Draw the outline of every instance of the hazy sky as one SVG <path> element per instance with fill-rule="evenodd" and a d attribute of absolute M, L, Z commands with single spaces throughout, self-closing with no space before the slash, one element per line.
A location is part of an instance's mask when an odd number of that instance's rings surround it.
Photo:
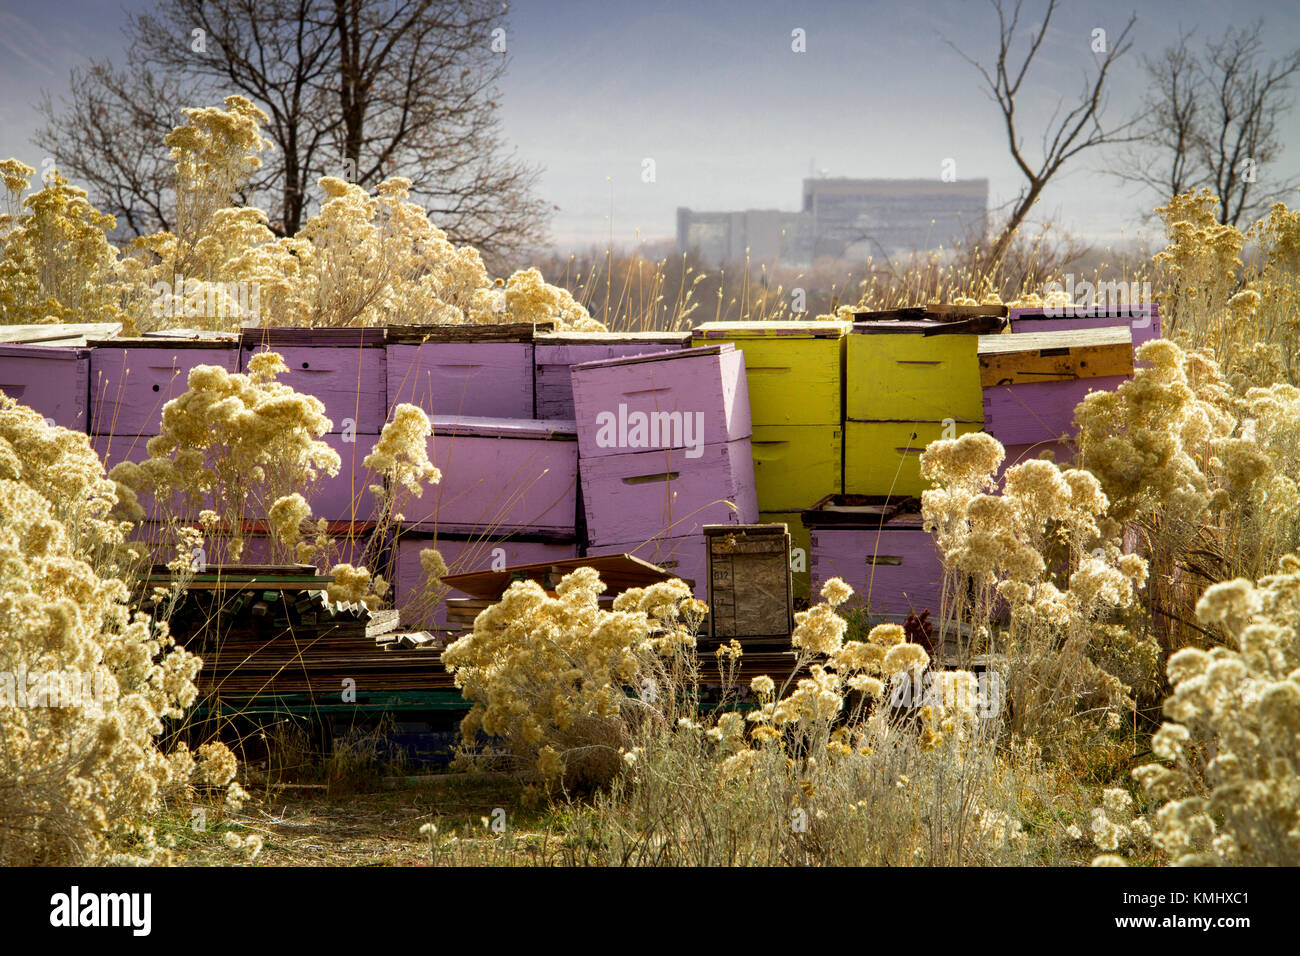
<path fill-rule="evenodd" d="M 523 159 L 545 166 L 539 192 L 558 207 L 551 232 L 566 247 L 608 240 L 612 197 L 615 242 L 671 237 L 678 205 L 701 209 L 798 208 L 802 178 L 815 172 L 847 177 L 938 177 L 943 159 L 954 158 L 958 177 L 988 177 L 994 205 L 1012 198 L 1019 186 L 996 105 L 985 96 L 978 73 L 944 39 L 985 63 L 996 48 L 997 23 L 986 0 L 888 0 L 808 3 L 575 0 L 517 0 L 511 5 L 508 38 L 510 64 L 502 87 L 503 131 Z M 1032 156 L 1044 123 L 1063 98 L 1068 107 L 1095 66 L 1089 45 L 1094 27 L 1117 38 L 1131 13 L 1137 12 L 1133 49 L 1116 73 L 1106 116 L 1116 121 L 1132 112 L 1144 93 L 1138 57 L 1157 54 L 1183 29 L 1195 28 L 1197 38 L 1218 38 L 1226 27 L 1264 19 L 1271 56 L 1300 44 L 1300 4 L 1293 0 L 1187 0 L 1067 0 L 1058 11 L 1017 106 Z M 41 90 L 65 91 L 69 69 L 94 55 L 121 59 L 123 10 L 149 7 L 149 0 L 0 0 L 0 153 L 41 165 L 30 135 L 38 121 L 32 107 Z M 1087 155 L 1050 186 L 1038 210 L 1080 235 L 1104 242 L 1136 234 L 1150 200 L 1100 172 L 1114 155 L 1103 151 Z M 1287 117 L 1282 175 L 1300 175 L 1299 110 Z M 1023 22 L 1035 22 L 1045 4 L 1026 0 Z M 791 51 L 791 30 L 806 32 L 806 53 Z M 656 182 L 642 183 L 643 160 L 655 162 Z"/>

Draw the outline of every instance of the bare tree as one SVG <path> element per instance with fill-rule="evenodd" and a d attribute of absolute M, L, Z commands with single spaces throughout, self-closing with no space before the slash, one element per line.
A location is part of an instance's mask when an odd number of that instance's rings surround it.
<path fill-rule="evenodd" d="M 58 154 L 62 168 L 91 184 L 97 199 L 133 233 L 166 226 L 171 214 L 160 134 L 180 120 L 179 105 L 210 105 L 231 93 L 243 93 L 270 116 L 266 132 L 275 145 L 249 194 L 268 195 L 273 229 L 293 235 L 312 210 L 311 184 L 321 175 L 336 175 L 370 188 L 389 175 L 407 175 L 417 196 L 452 237 L 495 255 L 541 238 L 548 208 L 532 195 L 539 171 L 506 151 L 501 134 L 496 86 L 504 72 L 504 5 L 485 0 L 159 0 L 153 12 L 128 17 L 128 66 L 119 72 L 106 62 L 74 75 L 71 92 L 58 110 L 48 96 L 41 106 L 46 120 L 37 142 Z"/>
<path fill-rule="evenodd" d="M 1179 35 L 1178 41 L 1155 58 L 1142 60 L 1151 85 L 1140 112 L 1138 141 L 1115 171 L 1115 176 L 1154 190 L 1163 199 L 1203 187 L 1219 197 L 1219 221 L 1237 226 L 1264 213 L 1272 201 L 1295 184 L 1269 175 L 1283 151 L 1277 123 L 1292 105 L 1288 91 L 1300 65 L 1300 50 L 1262 65 L 1262 21 L 1251 27 L 1229 27 L 1221 40 L 1207 43 L 1201 56 L 1187 46 L 1192 34 Z"/>
<path fill-rule="evenodd" d="M 949 41 L 947 42 L 982 74 L 990 95 L 1001 111 L 1012 159 L 1026 181 L 1010 205 L 1010 212 L 983 263 L 990 272 L 1000 265 L 1019 228 L 1049 182 L 1067 162 L 1084 151 L 1106 144 L 1127 141 L 1131 122 L 1106 130 L 1101 119 L 1106 103 L 1106 84 L 1112 67 L 1130 48 L 1129 36 L 1137 17 L 1133 14 L 1116 40 L 1101 39 L 1105 49 L 1095 76 L 1085 79 L 1078 102 L 1063 115 L 1061 102 L 1043 132 L 1039 159 L 1029 157 L 1017 120 L 1016 101 L 1027 74 L 1046 37 L 1057 1 L 1050 0 L 1040 24 L 1029 32 L 1027 49 L 1017 64 L 1013 49 L 1022 10 L 1022 0 L 1017 0 L 1009 18 L 1003 0 L 989 0 L 998 15 L 999 46 L 995 64 L 986 68 Z M 1093 45 L 1094 56 L 1101 52 Z"/>
<path fill-rule="evenodd" d="M 1206 43 L 1203 56 L 1189 50 L 1187 33 L 1155 59 L 1144 59 L 1143 64 L 1151 85 L 1140 112 L 1138 144 L 1114 172 L 1120 178 L 1154 189 L 1163 200 L 1182 192 L 1205 187 L 1220 198 L 1219 216 L 1221 223 L 1238 225 L 1263 213 L 1274 198 L 1293 184 L 1266 175 L 1284 150 L 1278 133 L 1279 120 L 1292 107 L 1288 93 L 1292 79 L 1300 68 L 1300 49 L 1266 64 L 1261 63 L 1263 22 L 1248 28 L 1229 27 L 1220 41 Z"/>

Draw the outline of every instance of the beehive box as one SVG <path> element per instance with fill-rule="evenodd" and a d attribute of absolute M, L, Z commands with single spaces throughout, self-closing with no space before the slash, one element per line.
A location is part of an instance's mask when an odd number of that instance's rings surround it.
<path fill-rule="evenodd" d="M 853 323 L 834 321 L 793 321 L 789 322 L 709 322 L 696 327 L 692 333 L 692 345 L 732 342 L 744 352 L 751 420 L 756 425 L 840 425 L 843 419 L 843 395 L 845 338 Z"/>
<path fill-rule="evenodd" d="M 580 457 L 586 459 L 627 454 L 650 449 L 681 448 L 697 458 L 706 446 L 750 437 L 751 429 L 744 356 L 731 342 L 713 345 L 581 364 L 571 368 Z"/>
<path fill-rule="evenodd" d="M 427 548 L 438 550 L 448 567 L 448 574 L 458 574 L 491 569 L 503 569 L 516 566 L 578 557 L 577 543 L 517 538 L 500 538 L 429 536 L 407 531 L 398 538 L 395 550 L 394 606 L 402 612 L 402 622 L 405 627 L 447 629 L 451 627 L 447 612 L 446 598 L 458 596 L 459 592 L 444 589 L 427 595 L 426 580 L 419 553 Z"/>
<path fill-rule="evenodd" d="M 112 470 L 116 465 L 126 462 L 140 463 L 149 457 L 147 446 L 148 441 L 155 436 L 149 435 L 91 435 L 90 439 L 92 448 L 104 464 L 106 472 Z M 185 516 L 188 510 L 182 495 L 175 495 L 161 507 L 152 494 L 139 494 L 137 500 L 144 511 L 144 521 L 160 521 L 172 516 Z M 212 504 L 211 496 L 205 496 L 202 507 L 210 508 Z M 190 518 L 197 519 L 197 514 L 192 514 Z"/>
<path fill-rule="evenodd" d="M 628 554 L 653 564 L 691 584 L 693 596 L 701 600 L 708 600 L 708 570 L 705 538 L 702 532 L 684 535 L 661 535 L 648 539 L 599 545 L 593 544 L 584 548 L 584 555 L 589 556 L 620 554 Z"/>
<path fill-rule="evenodd" d="M 582 460 L 580 472 L 588 542 L 600 545 L 632 541 L 646 541 L 661 535 L 681 536 L 698 534 L 705 524 L 755 524 L 758 513 L 750 439 L 704 445 L 700 457 L 691 457 L 688 449 L 673 449 L 604 456 Z"/>
<path fill-rule="evenodd" d="M 442 472 L 442 482 L 426 489 L 422 497 L 405 500 L 402 507 L 408 527 L 454 534 L 502 536 L 508 533 L 534 533 L 570 539 L 576 534 L 578 457 L 575 424 L 571 421 L 548 421 L 468 417 L 454 418 L 433 418 L 434 433 L 428 440 L 428 456 Z"/>
<path fill-rule="evenodd" d="M 89 412 L 90 350 L 86 348 L 16 344 L 0 346 L 0 392 L 35 410 L 52 424 L 86 433 L 89 427 Z"/>
<path fill-rule="evenodd" d="M 845 419 L 862 421 L 935 421 L 982 422 L 982 399 L 977 352 L 978 335 L 951 331 L 953 324 L 930 320 L 916 321 L 876 321 L 855 323 L 847 341 Z"/>
<path fill-rule="evenodd" d="M 760 512 L 760 523 L 780 523 L 786 526 L 791 539 L 790 562 L 790 572 L 793 598 L 797 607 L 809 601 L 811 596 L 811 588 L 809 568 L 809 534 L 802 521 L 802 511 L 791 512 Z"/>
<path fill-rule="evenodd" d="M 752 445 L 758 505 L 761 511 L 803 510 L 825 497 L 842 491 L 843 429 L 838 425 L 754 426 Z"/>
<path fill-rule="evenodd" d="M 288 368 L 276 381 L 321 400 L 332 423 L 332 433 L 378 434 L 387 419 L 385 329 L 319 329 L 287 328 L 247 329 L 243 336 L 241 366 L 245 371 L 254 354 L 271 350 L 281 355 Z"/>
<path fill-rule="evenodd" d="M 375 518 L 378 501 L 369 489 L 370 485 L 379 483 L 383 477 L 372 473 L 364 466 L 364 460 L 372 451 L 379 438 L 378 434 L 363 434 L 355 435 L 332 433 L 320 438 L 340 456 L 340 469 L 336 476 L 321 474 L 315 487 L 308 496 L 314 518 L 323 518 L 329 521 L 367 521 Z M 426 486 L 426 495 L 436 486 Z"/>
<path fill-rule="evenodd" d="M 684 348 L 690 343 L 690 332 L 575 333 L 565 332 L 537 336 L 534 342 L 534 373 L 535 417 L 542 419 L 575 419 L 571 369 L 574 365 Z"/>
<path fill-rule="evenodd" d="M 918 496 L 932 485 L 920 476 L 920 454 L 931 442 L 982 430 L 978 423 L 906 422 L 871 422 L 849 421 L 845 423 L 845 451 L 844 494 L 907 496 Z"/>
<path fill-rule="evenodd" d="M 1133 352 L 1130 331 L 1124 326 L 1105 328 L 982 336 L 978 337 L 978 361 L 981 387 L 1024 384 L 1131 375 L 1133 371 Z"/>
<path fill-rule="evenodd" d="M 90 432 L 99 435 L 154 435 L 160 432 L 162 409 L 166 402 L 188 391 L 188 373 L 198 365 L 217 365 L 231 372 L 239 371 L 239 354 L 235 341 L 216 345 L 210 340 L 178 340 L 159 338 L 117 339 L 95 343 L 90 359 Z"/>
<path fill-rule="evenodd" d="M 1074 434 L 1073 416 L 1075 408 L 1090 390 L 1113 390 L 1133 373 L 1133 353 L 1129 329 L 1125 326 L 981 337 L 979 345 L 985 428 L 1006 446 L 1056 441 Z"/>
<path fill-rule="evenodd" d="M 984 388 L 985 429 L 1005 446 L 1053 442 L 1075 434 L 1073 419 L 1075 408 L 1089 392 L 1097 390 L 1112 391 L 1126 380 L 1126 376 L 1110 376 L 1102 378 L 1080 379 L 1074 381 L 1033 383 L 1013 386 L 997 385 Z"/>
<path fill-rule="evenodd" d="M 925 531 L 919 514 L 866 516 L 856 523 L 850 515 L 809 512 L 804 513 L 804 521 L 809 526 L 811 585 L 815 594 L 830 578 L 839 577 L 855 589 L 854 603 L 869 609 L 872 614 L 900 620 L 910 613 L 929 609 L 935 617 L 939 616 L 943 573 L 940 557 L 931 535 Z"/>
<path fill-rule="evenodd" d="M 703 531 L 707 548 L 709 589 L 708 593 L 710 638 L 720 640 L 735 638 L 788 638 L 794 625 L 790 571 L 790 536 L 784 524 L 757 524 L 742 526 L 706 526 Z"/>
<path fill-rule="evenodd" d="M 386 352 L 387 403 L 391 406 L 401 402 L 415 404 L 431 416 L 468 416 L 502 418 L 534 418 L 533 329 L 531 323 L 493 326 L 453 326 L 389 329 Z"/>

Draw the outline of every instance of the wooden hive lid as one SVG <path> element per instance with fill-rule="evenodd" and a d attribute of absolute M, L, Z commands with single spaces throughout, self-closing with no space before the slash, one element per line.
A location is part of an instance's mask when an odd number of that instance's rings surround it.
<path fill-rule="evenodd" d="M 825 320 L 795 320 L 791 321 L 726 322 L 709 322 L 698 325 L 692 331 L 692 338 L 739 339 L 788 338 L 840 338 L 851 329 L 852 323 L 847 321 Z"/>
<path fill-rule="evenodd" d="M 630 356 L 623 356 L 597 360 L 572 366 L 573 370 L 586 370 L 654 362 L 682 360 L 687 358 L 726 354 L 737 351 L 733 342 L 721 342 L 697 347 L 652 352 Z"/>
<path fill-rule="evenodd" d="M 980 336 L 977 349 L 979 355 L 1009 354 L 1057 349 L 1081 349 L 1120 345 L 1132 345 L 1131 329 L 1126 324 L 1100 328 L 1029 332 L 1006 335 L 1001 334 Z"/>
<path fill-rule="evenodd" d="M 690 341 L 692 333 L 688 330 L 675 332 L 669 331 L 600 332 L 557 331 L 544 333 L 539 332 L 534 341 L 539 345 L 581 345 L 658 344 L 683 346 Z"/>
<path fill-rule="evenodd" d="M 119 334 L 122 327 L 121 323 L 41 323 L 18 325 L 0 325 L 0 342 L 12 344 L 33 344 L 86 346 L 91 340 L 108 340 Z"/>
<path fill-rule="evenodd" d="M 245 328 L 241 332 L 241 341 L 244 348 L 286 346 L 378 347 L 385 344 L 387 329 L 380 327 L 353 327 L 329 328 L 297 326 Z"/>
<path fill-rule="evenodd" d="M 1001 331 L 1007 320 L 997 315 L 976 315 L 950 320 L 936 318 L 896 319 L 875 319 L 855 322 L 852 327 L 852 334 L 881 335 L 920 335 L 925 336 L 963 334 L 981 335 Z"/>
<path fill-rule="evenodd" d="M 728 535 L 743 535 L 756 536 L 783 535 L 787 533 L 787 526 L 783 523 L 761 523 L 759 524 L 742 524 L 738 525 L 726 524 L 712 524 L 704 525 L 701 530 L 706 537 Z"/>
<path fill-rule="evenodd" d="M 459 324 L 389 326 L 387 330 L 387 344 L 468 343 L 532 343 L 537 335 L 553 332 L 557 324 L 553 322 L 541 323 Z"/>
<path fill-rule="evenodd" d="M 552 440 L 577 440 L 577 422 L 571 419 L 550 419 L 546 420 L 458 416 L 433 416 L 430 420 L 435 436 L 491 437 L 513 439 Z"/>
<path fill-rule="evenodd" d="M 919 499 L 899 496 L 890 497 L 849 494 L 839 494 L 825 497 L 811 508 L 801 512 L 801 519 L 805 527 L 810 530 L 823 527 L 878 527 L 901 516 L 913 515 L 919 520 Z"/>
<path fill-rule="evenodd" d="M 629 554 L 601 555 L 513 566 L 499 571 L 488 570 L 445 576 L 439 580 L 451 587 L 480 600 L 498 600 L 515 580 L 535 580 L 549 591 L 566 574 L 581 567 L 591 567 L 597 571 L 606 587 L 605 593 L 614 594 L 636 587 L 644 587 L 678 577 L 646 561 Z"/>

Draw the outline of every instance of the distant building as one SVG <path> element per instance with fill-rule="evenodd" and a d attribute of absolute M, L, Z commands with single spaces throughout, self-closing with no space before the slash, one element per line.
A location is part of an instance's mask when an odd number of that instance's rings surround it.
<path fill-rule="evenodd" d="M 696 250 L 706 261 L 715 264 L 743 260 L 747 249 L 751 261 L 777 260 L 787 265 L 806 266 L 818 259 L 881 258 L 951 246 L 956 242 L 983 234 L 987 224 L 988 179 L 945 182 L 928 179 L 821 179 L 803 180 L 803 206 L 801 211 L 753 210 L 734 212 L 699 212 L 681 206 L 677 212 L 677 243 L 680 251 Z"/>

